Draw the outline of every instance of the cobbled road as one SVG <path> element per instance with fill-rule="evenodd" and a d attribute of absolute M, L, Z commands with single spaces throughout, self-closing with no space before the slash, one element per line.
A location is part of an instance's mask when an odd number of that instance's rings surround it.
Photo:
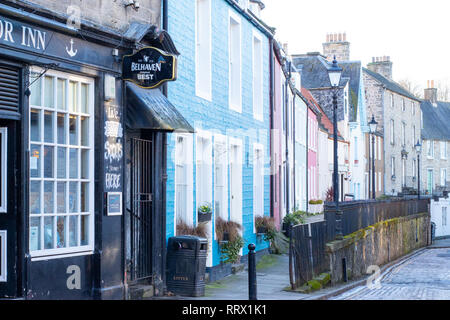
<path fill-rule="evenodd" d="M 381 275 L 381 287 L 372 286 L 372 288 L 366 285 L 357 287 L 338 296 L 329 299 L 332 300 L 450 300 L 450 248 L 441 248 L 439 249 L 428 249 L 406 260 L 400 262 Z"/>

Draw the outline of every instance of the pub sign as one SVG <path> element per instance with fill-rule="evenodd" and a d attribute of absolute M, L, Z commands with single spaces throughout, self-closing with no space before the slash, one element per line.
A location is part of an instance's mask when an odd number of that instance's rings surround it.
<path fill-rule="evenodd" d="M 123 79 L 129 81 L 130 81 L 143 88 L 149 89 L 159 87 L 163 82 L 176 80 L 177 59 L 175 55 L 169 54 L 157 48 L 151 47 L 145 47 L 131 55 L 126 55 L 123 59 Z"/>

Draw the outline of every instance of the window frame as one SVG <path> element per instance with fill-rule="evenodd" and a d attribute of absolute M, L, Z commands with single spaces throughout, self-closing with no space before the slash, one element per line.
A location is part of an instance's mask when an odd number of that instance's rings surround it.
<path fill-rule="evenodd" d="M 228 56 L 229 82 L 229 109 L 237 112 L 242 114 L 242 22 L 240 17 L 230 9 L 228 17 L 228 50 L 229 58 Z M 238 85 L 235 86 L 239 88 L 237 105 L 233 100 L 232 95 L 233 91 L 232 86 L 232 82 L 236 79 L 232 79 L 233 55 L 232 56 L 233 50 L 238 50 L 232 46 L 232 35 L 231 28 L 233 23 L 237 25 L 239 30 L 238 32 L 239 38 L 239 54 L 238 52 L 239 58 Z"/>
<path fill-rule="evenodd" d="M 447 159 L 447 152 L 448 154 L 447 145 L 447 141 L 440 141 L 440 153 L 441 159 L 447 160 L 445 159 Z"/>
<path fill-rule="evenodd" d="M 34 105 L 30 99 L 28 114 L 31 114 L 32 110 L 39 110 L 39 119 L 40 141 L 31 141 L 31 129 L 28 136 L 28 146 L 31 151 L 31 145 L 38 145 L 41 154 L 46 146 L 53 147 L 53 157 L 52 162 L 53 178 L 45 177 L 44 171 L 44 157 L 40 162 L 41 177 L 30 177 L 28 183 L 35 181 L 40 181 L 40 209 L 38 214 L 28 211 L 28 219 L 31 229 L 31 218 L 40 218 L 39 234 L 40 250 L 29 250 L 32 260 L 38 259 L 61 258 L 83 254 L 93 254 L 95 242 L 95 203 L 94 199 L 95 189 L 95 100 L 95 79 L 61 71 L 48 70 L 39 80 L 40 84 L 40 105 Z M 53 182 L 53 213 L 46 213 L 44 208 L 45 186 L 46 181 Z M 53 77 L 53 107 L 45 107 L 45 77 Z M 45 249 L 45 217 L 53 217 L 52 249 Z M 45 112 L 52 113 L 53 142 L 45 142 L 45 127 L 44 118 Z M 65 219 L 64 231 L 65 247 L 57 249 L 57 223 L 59 216 Z M 57 212 L 58 203 L 57 192 L 58 183 L 65 183 L 65 213 Z M 58 148 L 65 148 L 65 178 L 58 178 Z M 70 212 L 70 188 L 71 182 L 75 182 L 77 186 L 77 212 Z M 64 114 L 65 142 L 60 144 L 57 138 L 58 126 L 57 122 L 58 114 Z M 70 246 L 70 216 L 77 217 L 76 231 L 77 237 L 77 246 Z M 73 149 L 77 150 L 77 178 L 70 178 L 70 153 Z M 77 120 L 77 144 L 71 144 L 70 137 L 70 115 L 75 115 Z M 70 82 L 75 82 L 77 87 L 77 111 L 70 109 Z M 89 126 L 88 135 L 89 145 L 83 145 L 81 138 L 82 127 L 81 123 L 81 117 L 87 117 Z M 88 114 L 81 111 L 81 92 L 82 84 L 86 84 L 90 90 L 86 101 L 88 109 Z M 65 109 L 59 109 L 58 104 L 58 79 L 63 79 L 65 84 L 64 93 L 64 99 Z M 82 203 L 81 198 L 83 183 L 89 183 L 88 194 L 88 212 L 81 212 Z M 88 216 L 88 245 L 81 245 L 82 230 L 81 225 L 83 216 Z M 88 168 L 88 178 L 83 179 L 81 167 L 82 157 L 82 150 L 89 150 L 89 155 L 87 163 Z M 40 74 L 43 70 L 33 65 L 30 69 L 30 78 L 32 73 Z M 31 116 L 28 123 L 31 128 Z M 29 231 L 28 238 L 29 243 L 31 235 Z"/>
<path fill-rule="evenodd" d="M 263 144 L 259 143 L 254 143 L 253 146 L 253 218 L 264 216 L 264 185 L 264 148 Z M 262 167 L 260 168 L 262 172 L 260 172 L 261 176 L 257 177 L 257 167 L 256 165 L 258 160 L 257 156 L 260 151 L 260 154 L 262 163 Z M 262 212 L 257 212 L 259 211 L 255 209 L 262 209 Z M 256 233 L 256 225 L 254 225 L 254 230 Z M 259 194 L 260 198 L 257 195 Z M 257 203 L 259 200 L 259 204 Z M 258 180 L 261 179 L 262 181 Z"/>
<path fill-rule="evenodd" d="M 208 101 L 212 101 L 212 5 L 211 0 L 195 0 L 195 88 L 196 96 L 204 99 Z M 199 28 L 199 19 L 198 15 L 199 1 L 203 1 L 207 2 L 209 14 L 207 18 L 209 19 L 208 24 L 208 28 Z M 208 42 L 203 50 L 208 50 L 208 61 L 200 61 L 200 53 L 199 49 L 200 45 L 199 38 L 199 29 L 202 29 L 202 32 L 208 32 L 207 39 L 208 37 Z M 207 74 L 208 82 L 200 82 L 200 80 L 204 75 L 200 70 L 207 70 L 203 72 Z M 201 87 L 207 83 L 206 88 Z M 205 64 L 208 68 L 206 69 Z M 199 66 L 202 65 L 202 68 Z"/>
<path fill-rule="evenodd" d="M 8 187 L 7 183 L 8 181 L 7 172 L 7 159 L 8 159 L 7 155 L 8 131 L 6 127 L 0 127 L 1 143 L 1 155 L 0 162 L 1 160 L 0 166 L 1 174 L 2 178 L 0 182 L 1 184 L 1 189 L 0 214 L 7 213 L 7 191 Z"/>
<path fill-rule="evenodd" d="M 442 186 L 446 186 L 447 176 L 447 168 L 440 168 L 440 185 Z"/>
<path fill-rule="evenodd" d="M 0 253 L 1 251 L 0 260 L 1 258 L 0 263 L 1 268 L 0 269 L 0 282 L 7 282 L 7 230 L 0 230 Z"/>
<path fill-rule="evenodd" d="M 225 220 L 228 220 L 228 179 L 229 181 L 228 165 L 229 161 L 228 156 L 228 151 L 227 136 L 219 134 L 214 134 L 214 145 L 213 149 L 214 155 L 214 166 L 213 170 L 214 180 L 213 184 L 214 192 L 214 205 L 213 203 L 214 210 L 214 214 L 216 217 L 220 217 Z M 220 211 L 220 215 L 217 215 L 216 204 L 217 195 L 216 188 L 217 184 L 216 169 L 219 163 L 218 161 L 220 158 L 220 164 L 223 165 L 222 180 L 223 186 L 223 193 L 221 201 L 224 202 Z M 219 157 L 217 153 L 219 148 L 215 147 L 220 145 L 223 150 L 224 154 Z M 216 235 L 214 232 L 214 239 L 216 239 Z"/>
<path fill-rule="evenodd" d="M 263 39 L 261 35 L 254 30 L 253 29 L 252 40 L 252 51 L 253 55 L 252 68 L 253 76 L 252 80 L 253 100 L 253 116 L 255 120 L 263 121 L 264 117 L 264 93 L 263 86 L 264 88 L 263 79 L 264 79 L 263 74 Z M 257 85 L 256 81 L 256 68 L 260 69 L 259 70 L 259 85 Z M 259 42 L 260 49 L 259 53 L 259 57 L 256 56 L 256 43 Z M 256 97 L 259 95 L 259 98 Z M 255 59 L 259 58 L 259 60 Z"/>
<path fill-rule="evenodd" d="M 174 186 L 175 190 L 174 207 L 174 234 L 176 234 L 176 227 L 179 219 L 178 210 L 180 205 L 177 199 L 178 179 L 178 167 L 181 160 L 184 164 L 184 168 L 186 171 L 186 212 L 183 218 L 183 222 L 190 226 L 193 226 L 193 174 L 192 165 L 193 147 L 193 141 L 192 134 L 181 133 L 177 133 L 173 136 L 175 136 L 175 156 L 176 154 L 175 163 Z M 179 159 L 178 154 L 179 143 L 178 140 L 180 137 L 183 141 L 182 144 L 185 144 L 187 152 L 184 153 L 184 159 Z"/>

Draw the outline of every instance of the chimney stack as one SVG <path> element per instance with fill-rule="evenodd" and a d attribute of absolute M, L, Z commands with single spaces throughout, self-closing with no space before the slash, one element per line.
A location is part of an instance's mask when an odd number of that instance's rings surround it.
<path fill-rule="evenodd" d="M 393 63 L 390 60 L 390 56 L 384 56 L 382 57 L 374 57 L 372 58 L 372 62 L 367 65 L 368 69 L 374 72 L 378 73 L 382 75 L 386 78 L 392 80 L 392 67 Z"/>
<path fill-rule="evenodd" d="M 428 80 L 427 83 L 427 87 L 424 91 L 424 99 L 429 101 L 435 106 L 437 106 L 437 88 L 435 88 L 434 84 L 434 80 Z"/>
<path fill-rule="evenodd" d="M 323 45 L 323 53 L 325 57 L 326 55 L 327 60 L 331 62 L 335 55 L 338 62 L 341 61 L 350 61 L 350 44 L 347 40 L 346 33 L 330 33 L 326 35 L 326 41 Z"/>

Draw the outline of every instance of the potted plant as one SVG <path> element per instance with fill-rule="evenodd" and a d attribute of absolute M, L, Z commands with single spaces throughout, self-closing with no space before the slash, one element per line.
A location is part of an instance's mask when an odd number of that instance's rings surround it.
<path fill-rule="evenodd" d="M 323 201 L 319 199 L 317 200 L 310 200 L 309 202 L 310 206 L 308 211 L 313 215 L 317 214 L 323 211 L 323 209 L 322 204 L 323 206 Z"/>
<path fill-rule="evenodd" d="M 303 211 L 295 209 L 292 213 L 286 215 L 283 219 L 283 230 L 287 238 L 288 237 L 290 236 L 290 225 L 297 225 L 302 224 L 306 222 L 305 217 L 307 213 Z"/>
<path fill-rule="evenodd" d="M 240 261 L 240 251 L 243 247 L 245 243 L 244 244 L 244 239 L 238 234 L 234 239 L 222 244 L 220 248 L 221 256 L 222 261 L 225 263 L 238 264 Z"/>
<path fill-rule="evenodd" d="M 201 222 L 206 222 L 211 221 L 212 211 L 211 205 L 208 203 L 204 203 L 203 205 L 199 206 L 198 211 L 198 221 Z"/>
<path fill-rule="evenodd" d="M 264 240 L 267 241 L 271 241 L 275 238 L 276 230 L 275 224 L 273 218 L 266 216 L 258 216 L 256 217 L 255 218 L 255 224 L 257 235 L 264 235 Z"/>
<path fill-rule="evenodd" d="M 219 244 L 229 242 L 227 241 L 232 241 L 239 235 L 239 231 L 243 228 L 242 227 L 239 223 L 232 221 L 227 221 L 220 217 L 217 217 L 215 221 L 215 227 L 216 237 L 219 242 Z"/>
<path fill-rule="evenodd" d="M 194 227 L 187 224 L 182 220 L 178 220 L 177 223 L 176 230 L 176 234 L 180 236 L 181 235 L 190 235 L 197 236 L 203 238 L 207 238 L 207 232 L 206 223 L 198 223 L 198 225 Z"/>

